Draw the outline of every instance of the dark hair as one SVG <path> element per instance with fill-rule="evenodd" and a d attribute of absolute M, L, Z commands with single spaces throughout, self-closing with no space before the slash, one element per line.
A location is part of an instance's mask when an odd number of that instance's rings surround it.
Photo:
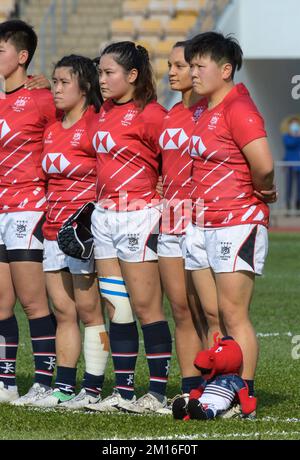
<path fill-rule="evenodd" d="M 133 98 L 137 105 L 141 107 L 142 109 L 150 102 L 157 99 L 156 88 L 152 68 L 147 50 L 142 46 L 138 45 L 136 46 L 134 42 L 128 41 L 124 41 L 111 44 L 106 47 L 101 54 L 101 56 L 108 54 L 112 54 L 114 59 L 119 65 L 123 67 L 126 72 L 129 72 L 133 69 L 137 69 L 138 75 L 134 83 L 135 87 Z"/>
<path fill-rule="evenodd" d="M 10 20 L 0 23 L 0 40 L 7 42 L 9 39 L 19 53 L 22 50 L 28 50 L 28 58 L 25 64 L 25 68 L 27 69 L 31 61 L 36 49 L 38 40 L 37 36 L 32 26 L 20 20 L 16 19 L 14 20 Z"/>
<path fill-rule="evenodd" d="M 93 104 L 96 112 L 99 112 L 102 101 L 99 84 L 98 73 L 93 61 L 89 58 L 77 55 L 73 55 L 66 56 L 56 63 L 53 73 L 58 68 L 62 67 L 66 67 L 70 68 L 70 72 L 78 77 L 78 82 L 80 90 L 86 92 L 86 99 L 85 108 Z"/>
<path fill-rule="evenodd" d="M 243 52 L 237 40 L 233 37 L 229 35 L 225 37 L 223 34 L 215 32 L 205 32 L 194 37 L 190 40 L 185 48 L 185 58 L 188 63 L 196 56 L 208 56 L 217 63 L 224 63 L 229 62 L 232 66 L 232 73 L 231 78 L 233 79 L 236 69 L 238 70 L 242 67 Z"/>
<path fill-rule="evenodd" d="M 176 48 L 181 47 L 185 49 L 190 40 L 187 40 L 183 41 L 177 41 L 173 46 L 173 48 Z"/>

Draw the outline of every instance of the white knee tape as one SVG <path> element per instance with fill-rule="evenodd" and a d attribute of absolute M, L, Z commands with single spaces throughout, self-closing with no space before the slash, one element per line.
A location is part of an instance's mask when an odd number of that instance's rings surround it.
<path fill-rule="evenodd" d="M 109 342 L 108 335 L 106 331 L 105 325 L 100 325 L 96 326 L 85 327 L 84 346 L 85 370 L 89 373 L 96 376 L 103 375 L 105 370 L 108 357 L 109 353 Z"/>
<path fill-rule="evenodd" d="M 110 276 L 106 277 L 99 277 L 100 292 L 102 297 L 106 299 L 111 303 L 115 310 L 114 314 L 112 318 L 112 322 L 117 323 L 129 323 L 134 321 L 132 309 L 130 303 L 129 298 L 123 278 L 114 276 Z"/>

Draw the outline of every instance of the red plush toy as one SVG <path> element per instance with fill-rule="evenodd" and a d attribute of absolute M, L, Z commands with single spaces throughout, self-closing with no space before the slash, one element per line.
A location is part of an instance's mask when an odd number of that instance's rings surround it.
<path fill-rule="evenodd" d="M 243 361 L 242 351 L 238 343 L 231 337 L 225 337 L 217 341 L 215 334 L 215 345 L 209 349 L 198 353 L 194 361 L 195 367 L 201 371 L 203 379 L 202 384 L 196 389 L 191 391 L 188 402 L 184 397 L 179 398 L 174 401 L 172 409 L 174 418 L 179 419 L 199 419 L 203 420 L 212 419 L 219 415 L 223 414 L 231 405 L 236 397 L 240 403 L 242 416 L 254 415 L 257 403 L 257 399 L 249 394 L 247 383 L 239 375 L 239 371 Z"/>

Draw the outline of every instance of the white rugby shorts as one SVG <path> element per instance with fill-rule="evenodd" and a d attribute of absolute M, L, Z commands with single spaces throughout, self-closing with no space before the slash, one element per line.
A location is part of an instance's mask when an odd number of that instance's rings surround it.
<path fill-rule="evenodd" d="M 202 228 L 189 224 L 186 233 L 186 239 L 185 243 L 186 247 L 185 268 L 188 270 L 197 270 L 211 267 L 215 273 L 243 271 L 248 271 L 260 275 L 262 274 L 266 257 L 268 252 L 268 233 L 265 226 L 257 224 L 248 224 L 219 228 Z"/>
<path fill-rule="evenodd" d="M 68 268 L 71 274 L 90 274 L 95 272 L 94 258 L 87 260 L 76 259 L 65 254 L 61 251 L 56 240 L 50 240 L 44 239 L 44 251 L 43 268 L 44 272 L 62 270 Z"/>
<path fill-rule="evenodd" d="M 92 216 L 92 231 L 94 238 L 94 251 L 95 259 L 101 259 L 118 258 L 127 262 L 140 262 L 157 260 L 157 243 L 159 228 L 159 223 L 161 216 L 161 206 L 157 206 L 135 211 L 122 211 L 118 212 L 105 209 L 97 204 Z"/>
<path fill-rule="evenodd" d="M 5 245 L 7 251 L 20 249 L 25 250 L 34 249 L 43 250 L 43 239 L 41 230 L 41 226 L 43 222 L 44 212 L 30 211 L 19 211 L 21 212 L 0 213 L 0 245 Z"/>
<path fill-rule="evenodd" d="M 178 257 L 185 258 L 185 235 L 174 235 L 161 233 L 158 237 L 158 256 L 163 257 L 178 258 Z"/>

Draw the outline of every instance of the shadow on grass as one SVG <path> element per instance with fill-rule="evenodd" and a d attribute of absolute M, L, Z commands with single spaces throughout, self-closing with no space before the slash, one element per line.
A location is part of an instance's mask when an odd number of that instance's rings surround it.
<path fill-rule="evenodd" d="M 263 390 L 259 390 L 256 392 L 256 396 L 258 399 L 258 404 L 260 409 L 273 407 L 283 403 L 283 402 L 287 402 L 288 397 L 286 394 L 278 393 L 272 393 L 268 391 Z"/>

